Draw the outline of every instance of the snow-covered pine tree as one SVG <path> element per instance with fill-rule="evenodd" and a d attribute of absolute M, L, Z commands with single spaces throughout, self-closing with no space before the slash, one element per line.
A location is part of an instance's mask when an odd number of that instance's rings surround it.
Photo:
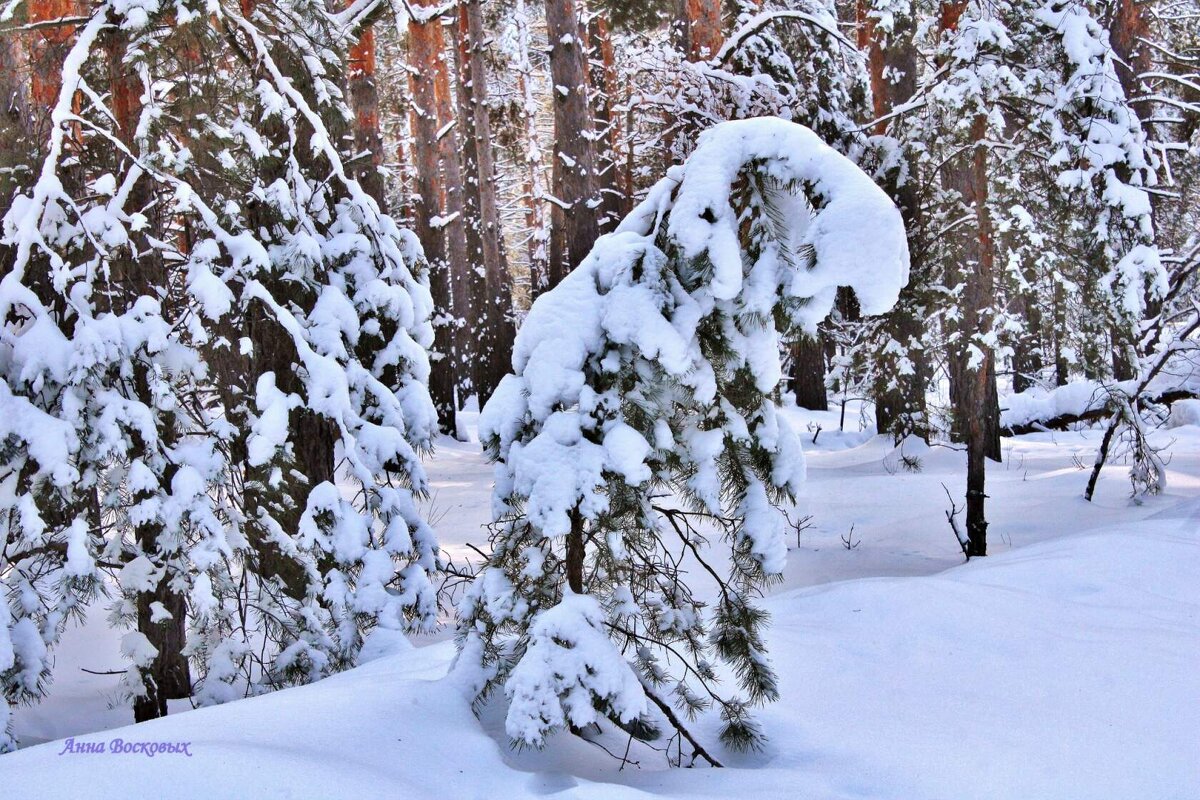
<path fill-rule="evenodd" d="M 436 542 L 413 502 L 426 485 L 418 455 L 430 442 L 437 423 L 427 390 L 431 306 L 419 245 L 384 214 L 346 170 L 351 142 L 343 82 L 355 11 L 337 15 L 308 0 L 235 4 L 180 3 L 171 7 L 99 1 L 88 8 L 62 65 L 46 145 L 4 218 L 0 294 L 3 445 L 0 574 L 6 607 L 0 649 L 4 695 L 10 701 L 38 695 L 47 675 L 49 652 L 67 620 L 90 600 L 106 570 L 119 593 L 113 619 L 132 628 L 122 646 L 132 663 L 125 686 L 130 695 L 165 711 L 162 663 L 187 657 L 199 675 L 198 700 L 212 702 L 327 673 L 351 661 L 371 626 L 424 627 L 433 623 L 436 601 L 426 574 L 435 564 Z M 185 612 L 192 631 L 186 640 L 162 630 L 181 631 Z"/>
<path fill-rule="evenodd" d="M 697 133 L 721 121 L 775 115 L 807 126 L 838 151 L 859 162 L 868 142 L 857 121 L 867 99 L 865 60 L 839 31 L 835 4 L 824 0 L 743 0 L 729 5 L 736 11 L 727 39 L 724 34 L 718 3 L 677 3 L 673 36 L 649 34 L 644 56 L 630 60 L 627 80 L 637 86 L 643 96 L 632 105 L 648 104 L 653 111 L 636 113 L 640 119 L 626 135 L 642 142 L 638 167 L 645 173 L 658 177 L 664 163 L 683 160 L 695 145 Z M 788 367 L 797 401 L 822 408 L 826 402 L 825 369 L 826 330 L 813 330 L 795 340 Z"/>
<path fill-rule="evenodd" d="M 1119 66 L 1107 31 L 1098 21 L 1100 3 L 1053 1 L 1042 4 L 1034 16 L 1052 51 L 1043 57 L 1051 87 L 1046 88 L 1039 129 L 1051 141 L 1050 164 L 1055 170 L 1060 202 L 1068 204 L 1079 221 L 1079 250 L 1087 279 L 1081 283 L 1088 292 L 1080 327 L 1101 341 L 1091 344 L 1095 352 L 1110 353 L 1110 366 L 1090 365 L 1101 375 L 1110 374 L 1120 381 L 1132 377 L 1141 359 L 1142 324 L 1165 294 L 1169 283 L 1155 244 L 1151 202 L 1146 190 L 1156 184 L 1156 160 L 1138 115 L 1129 102 L 1118 73 Z"/>
<path fill-rule="evenodd" d="M 895 206 L 865 174 L 804 127 L 774 117 L 723 123 L 706 133 L 685 165 L 672 169 L 613 233 L 606 235 L 558 288 L 538 298 L 517 338 L 513 366 L 481 417 L 481 439 L 497 463 L 492 550 L 459 608 L 459 668 L 468 670 L 481 699 L 501 685 L 510 698 L 506 730 L 516 741 L 539 746 L 553 730 L 608 720 L 648 737 L 663 717 L 689 737 L 674 708 L 689 716 L 714 706 L 723 720 L 721 739 L 733 748 L 757 747 L 764 736 L 749 714 L 753 705 L 776 698 L 776 683 L 762 641 L 766 616 L 754 599 L 784 568 L 784 504 L 793 498 L 805 474 L 801 445 L 776 410 L 782 379 L 781 346 L 796 329 L 813 326 L 831 310 L 838 286 L 852 286 L 867 314 L 888 310 L 908 276 L 904 228 Z M 700 573 L 716 584 L 714 608 L 700 600 L 688 575 Z M 737 690 L 722 690 L 718 681 L 732 672 Z"/>

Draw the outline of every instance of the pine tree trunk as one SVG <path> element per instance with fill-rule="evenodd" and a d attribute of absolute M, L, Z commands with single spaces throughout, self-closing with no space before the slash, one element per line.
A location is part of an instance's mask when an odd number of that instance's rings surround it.
<path fill-rule="evenodd" d="M 516 47 L 515 64 L 518 95 L 520 102 L 520 135 L 522 146 L 519 150 L 519 159 L 524 170 L 523 199 L 526 208 L 525 221 L 528 233 L 527 248 L 529 279 L 529 303 L 549 286 L 549 227 L 545 171 L 537 125 L 539 105 L 533 89 L 533 69 L 530 59 L 530 24 L 525 0 L 514 0 L 514 24 L 516 35 Z"/>
<path fill-rule="evenodd" d="M 491 349 L 487 321 L 488 304 L 481 208 L 481 187 L 478 142 L 474 112 L 475 100 L 471 70 L 470 39 L 466 0 L 459 0 L 453 25 L 449 26 L 454 54 L 457 108 L 456 137 L 460 146 L 458 152 L 462 184 L 462 219 L 466 245 L 467 259 L 462 269 L 456 269 L 454 279 L 465 286 L 471 312 L 463 315 L 459 347 L 461 354 L 472 353 L 472 357 L 462 367 L 470 371 L 473 386 L 478 388 L 479 378 L 487 374 L 486 363 Z M 481 391 L 479 398 L 481 408 L 486 399 Z M 472 341 L 468 344 L 462 340 L 469 337 Z"/>
<path fill-rule="evenodd" d="M 987 148 L 984 143 L 988 118 L 979 114 L 972 123 L 970 149 L 945 168 L 946 183 L 972 208 L 976 223 L 973 237 L 962 237 L 958 271 L 962 281 L 959 340 L 950 356 L 952 389 L 956 426 L 967 444 L 967 483 L 966 522 L 969 557 L 987 555 L 986 490 L 986 460 L 990 457 L 999 460 L 999 425 L 994 350 L 980 340 L 993 329 L 995 285 L 995 252 L 994 233 L 988 206 Z M 967 4 L 960 1 L 941 5 L 942 31 L 954 30 Z"/>
<path fill-rule="evenodd" d="M 875 404 L 876 430 L 899 438 L 912 434 L 925 438 L 929 437 L 927 394 L 931 373 L 927 355 L 920 343 L 924 325 L 915 306 L 914 291 L 929 267 L 921 262 L 924 250 L 917 238 L 920 227 L 920 206 L 915 187 L 910 183 L 899 184 L 894 178 L 884 187 L 900 209 L 909 239 L 911 281 L 902 291 L 896 307 L 884 318 L 883 333 L 888 340 L 899 344 L 911 365 L 911 370 L 900 371 L 891 352 L 880 352 L 872 392 Z M 858 47 L 866 51 L 875 120 L 880 120 L 911 99 L 916 92 L 918 68 L 917 49 L 914 43 L 916 23 L 915 7 L 910 2 L 905 13 L 894 13 L 891 31 L 881 28 L 870 12 L 872 4 L 866 0 L 859 0 L 856 10 Z M 886 122 L 877 122 L 873 133 L 884 136 L 888 127 Z"/>
<path fill-rule="evenodd" d="M 137 627 L 157 652 L 151 663 L 140 670 L 146 693 L 134 701 L 134 721 L 139 722 L 167 715 L 169 700 L 191 697 L 190 665 L 183 653 L 186 642 L 186 598 L 170 589 L 172 574 L 169 567 L 152 592 L 138 592 L 135 603 Z M 114 313 L 126 313 L 141 296 L 159 297 L 166 280 L 166 268 L 154 250 L 135 256 L 131 248 L 122 248 L 110 263 L 110 291 L 108 298 Z M 131 152 L 138 152 L 136 133 L 141 113 L 142 86 L 137 74 L 123 62 L 126 54 L 125 33 L 114 30 L 107 44 L 111 96 L 110 107 L 115 117 L 118 138 Z M 139 551 L 161 566 L 167 561 L 160 546 L 160 538 L 164 532 L 162 523 L 155 521 L 138 525 L 133 532 Z M 124 206 L 126 213 L 143 213 L 152 218 L 156 213 L 148 179 L 143 177 L 130 187 Z M 150 402 L 151 393 L 148 368 L 143 362 L 131 363 L 135 395 L 144 402 Z M 169 487 L 176 468 L 168 464 L 160 478 L 161 487 L 139 491 L 131 498 L 134 503 L 151 501 Z M 165 423 L 159 433 L 165 447 L 172 447 L 177 437 L 174 416 L 161 411 Z M 134 456 L 150 460 L 146 442 L 135 439 Z M 160 603 L 169 616 L 155 623 L 152 604 Z M 160 230 L 165 226 L 151 223 L 151 230 Z"/>
<path fill-rule="evenodd" d="M 794 342 L 791 349 L 792 368 L 791 385 L 797 405 L 808 410 L 828 411 L 828 405 L 825 382 L 825 358 L 823 337 L 818 333 L 815 337 L 801 332 Z"/>
<path fill-rule="evenodd" d="M 1034 376 L 1038 375 L 1044 367 L 1044 351 L 1042 343 L 1043 314 L 1038 298 L 1030 292 L 1020 292 L 1015 310 L 1016 315 L 1024 324 L 1024 330 L 1017 335 L 1013 347 L 1013 391 L 1019 393 L 1034 386 Z"/>
<path fill-rule="evenodd" d="M 681 48 L 690 61 L 706 61 L 714 57 L 719 51 L 724 41 L 721 0 L 676 0 L 677 4 L 676 18 L 679 23 L 679 31 Z"/>
<path fill-rule="evenodd" d="M 621 132 L 620 118 L 613 106 L 620 91 L 613 47 L 607 22 L 601 12 L 596 12 L 588 21 L 588 36 L 592 57 L 590 61 L 593 109 L 597 135 L 596 155 L 597 185 L 601 202 L 599 209 L 601 215 L 599 228 L 601 233 L 613 230 L 628 211 L 628 199 L 622 189 L 625 182 L 621 175 L 623 160 L 620 156 Z"/>
<path fill-rule="evenodd" d="M 29 34 L 29 51 L 31 63 L 30 82 L 31 105 L 43 123 L 39 130 L 49 123 L 49 112 L 57 102 L 62 84 L 62 66 L 74 34 L 74 25 L 46 25 L 37 28 Z M 76 11 L 75 0 L 28 0 L 28 20 L 31 24 L 43 23 L 70 16 Z"/>
<path fill-rule="evenodd" d="M 584 522 L 581 512 L 577 508 L 572 510 L 570 515 L 571 529 L 566 538 L 565 567 L 568 587 L 576 594 L 584 594 L 584 575 L 585 557 Z"/>
<path fill-rule="evenodd" d="M 999 459 L 998 405 L 994 351 L 989 347 L 978 344 L 983 353 L 983 365 L 972 366 L 969 352 L 960 352 L 961 400 L 958 412 L 966 433 L 968 454 L 966 526 L 969 540 L 968 557 L 985 556 L 987 551 L 986 537 L 988 524 L 985 513 L 986 458 Z M 978 337 L 992 329 L 995 265 L 993 232 L 987 202 L 987 149 L 982 143 L 986 130 L 986 119 L 980 115 L 973 125 L 972 136 L 976 143 L 972 159 L 970 190 L 976 218 L 978 243 L 976 269 L 968 268 L 963 293 L 963 331 L 967 338 L 978 343 Z"/>
<path fill-rule="evenodd" d="M 1116 0 L 1109 5 L 1112 15 L 1108 26 L 1110 43 L 1117 57 L 1115 65 L 1118 78 L 1126 98 L 1136 98 L 1145 94 L 1141 86 L 1141 76 L 1153 69 L 1150 46 L 1144 42 L 1150 39 L 1150 3 L 1146 0 Z M 1110 340 L 1113 377 L 1117 380 L 1131 380 L 1137 374 L 1132 356 L 1137 353 L 1138 342 L 1121 326 L 1113 325 Z M 1160 311 L 1155 297 L 1147 296 L 1147 318 L 1154 317 Z M 1152 220 L 1158 203 L 1158 196 L 1149 194 Z M 1130 177 L 1121 169 L 1117 175 L 1124 182 Z M 1145 126 L 1147 133 L 1153 133 L 1148 122 Z"/>
<path fill-rule="evenodd" d="M 880 27 L 870 12 L 873 4 L 868 0 L 858 0 L 856 10 L 858 47 L 867 52 L 868 73 L 875 119 L 879 120 L 913 97 L 916 91 L 918 68 L 917 60 L 918 52 L 914 44 L 916 15 L 914 3 L 909 3 L 904 14 L 895 13 L 891 32 Z M 873 132 L 882 136 L 888 129 L 885 121 L 876 123 Z"/>
<path fill-rule="evenodd" d="M 430 393 L 436 409 L 441 433 L 452 435 L 456 433 L 455 368 L 453 353 L 453 331 L 447 320 L 452 317 L 451 287 L 444 229 L 435 223 L 441 215 L 442 192 L 435 83 L 443 48 L 441 22 L 436 18 L 423 22 L 411 18 L 408 25 L 410 73 L 412 150 L 415 176 L 414 231 L 421 243 L 429 264 L 431 290 L 434 303 L 435 323 L 434 351 L 431 355 Z M 437 0 L 424 0 L 418 4 L 425 7 L 435 6 Z"/>
<path fill-rule="evenodd" d="M 511 370 L 511 357 L 515 331 L 513 316 L 511 280 L 500 221 L 490 117 L 488 111 L 488 76 L 483 50 L 486 35 L 481 0 L 462 0 L 460 7 L 460 36 L 467 46 L 466 61 L 468 65 L 470 117 L 468 121 L 470 134 L 464 133 L 464 139 L 473 139 L 476 159 L 474 175 L 468 173 L 468 182 L 473 181 L 477 190 L 482 262 L 484 275 L 480 283 L 483 288 L 477 303 L 479 314 L 478 324 L 483 328 L 480 353 L 476 361 L 476 384 L 481 407 L 485 404 L 501 380 Z"/>
<path fill-rule="evenodd" d="M 548 288 L 553 288 L 587 255 L 598 235 L 593 148 L 593 128 L 587 92 L 586 52 L 580 37 L 580 26 L 574 0 L 545 0 L 547 32 L 550 45 L 550 64 L 554 113 L 553 193 L 551 223 Z"/>
<path fill-rule="evenodd" d="M 1061 282 L 1056 282 L 1053 291 L 1053 326 L 1054 348 L 1055 386 L 1065 386 L 1069 379 L 1069 368 L 1064 347 L 1064 343 L 1066 339 L 1066 309 L 1065 290 Z"/>
<path fill-rule="evenodd" d="M 368 26 L 362 32 L 358 40 L 350 49 L 349 56 L 348 85 L 352 108 L 355 115 L 354 132 L 356 156 L 367 154 L 367 158 L 359 158 L 354 163 L 353 174 L 363 188 L 378 204 L 382 212 L 388 211 L 382 168 L 384 151 L 380 125 L 380 106 L 376 75 L 375 33 L 372 26 Z"/>
<path fill-rule="evenodd" d="M 471 283 L 475 265 L 470 256 L 467 239 L 463 171 L 460 159 L 458 140 L 464 133 L 458 129 L 448 60 L 453 54 L 444 45 L 444 39 L 439 29 L 438 44 L 443 46 L 436 54 L 433 73 L 435 110 L 438 127 L 438 145 L 443 182 L 441 187 L 445 212 L 441 225 L 445 228 L 447 261 L 451 292 L 453 371 L 452 377 L 455 388 L 456 407 L 462 407 L 473 389 L 472 364 L 475 354 L 475 331 L 468 326 L 475 316 L 471 300 Z M 440 20 L 429 23 L 441 26 Z"/>
<path fill-rule="evenodd" d="M 1117 57 L 1116 68 L 1118 79 L 1127 98 L 1138 97 L 1142 92 L 1140 88 L 1140 76 L 1152 70 L 1151 48 L 1143 42 L 1150 39 L 1149 20 L 1150 3 L 1145 0 L 1116 0 L 1110 4 L 1112 16 L 1108 26 L 1110 43 Z"/>

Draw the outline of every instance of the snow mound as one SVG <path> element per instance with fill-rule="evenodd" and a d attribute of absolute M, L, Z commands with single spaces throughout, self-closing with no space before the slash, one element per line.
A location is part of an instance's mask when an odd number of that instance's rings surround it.
<path fill-rule="evenodd" d="M 1176 428 L 1188 425 L 1200 425 L 1200 399 L 1188 399 L 1179 401 L 1172 405 L 1167 427 Z"/>
<path fill-rule="evenodd" d="M 925 578 L 857 580 L 785 593 L 766 601 L 774 619 L 769 645 L 780 672 L 784 702 L 765 710 L 762 720 L 773 742 L 766 754 L 728 759 L 735 769 L 656 770 L 642 752 L 643 769 L 619 767 L 596 749 L 560 733 L 543 753 L 511 753 L 495 742 L 472 715 L 464 688 L 444 676 L 453 651 L 448 644 L 399 652 L 315 684 L 77 739 L 90 742 L 131 741 L 190 742 L 192 757 L 65 753 L 62 741 L 3 756 L 5 795 L 14 797 L 87 796 L 99 798 L 258 796 L 262 797 L 517 798 L 549 795 L 564 797 L 762 797 L 987 798 L 994 797 L 1185 798 L 1200 784 L 1200 710 L 1190 699 L 1200 695 L 1200 587 L 1199 517 L 1185 509 L 1185 516 L 1035 545 Z M 521 760 L 556 770 L 534 774 L 513 767 Z M 588 774 L 582 758 L 561 757 L 573 748 L 601 771 Z M 696 733 L 710 735 L 718 721 L 701 718 Z"/>

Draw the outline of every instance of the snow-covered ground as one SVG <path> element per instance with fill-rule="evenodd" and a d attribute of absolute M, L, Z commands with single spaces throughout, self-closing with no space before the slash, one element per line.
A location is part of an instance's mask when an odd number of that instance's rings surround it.
<path fill-rule="evenodd" d="M 1005 461 L 989 472 L 990 557 L 965 565 L 945 517 L 947 494 L 963 495 L 964 455 L 952 448 L 906 445 L 900 453 L 883 439 L 838 430 L 838 413 L 790 412 L 807 445 L 809 477 L 798 515 L 811 517 L 791 552 L 785 580 L 765 603 L 773 615 L 768 644 L 781 679 L 782 699 L 759 714 L 771 741 L 765 752 L 738 756 L 713 749 L 729 769 L 667 769 L 663 754 L 635 744 L 622 768 L 626 739 L 607 733 L 594 743 L 559 734 L 544 751 L 512 751 L 503 737 L 503 709 L 494 701 L 477 720 L 460 685 L 446 674 L 454 650 L 447 633 L 413 647 L 391 642 L 374 661 L 314 685 L 128 727 L 129 710 L 106 708 L 117 677 L 82 673 L 120 668 L 117 644 L 98 619 L 69 635 L 59 653 L 56 680 L 45 703 L 17 711 L 17 731 L 27 749 L 0 758 L 0 797 L 378 797 L 401 798 L 629 797 L 1196 798 L 1200 782 L 1200 428 L 1190 424 L 1154 434 L 1172 443 L 1167 495 L 1132 505 L 1124 466 L 1107 468 L 1093 504 L 1081 499 L 1097 433 L 1037 434 L 1004 441 Z M 446 549 L 461 557 L 486 540 L 491 471 L 474 444 L 445 441 L 429 467 L 437 491 L 426 506 Z M 27 746 L 70 735 L 81 742 L 140 741 L 190 742 L 189 753 L 157 755 L 65 752 L 61 742 Z M 706 742 L 715 742 L 716 720 L 700 719 L 693 728 Z M 917 456 L 920 471 L 908 471 L 900 455 Z"/>

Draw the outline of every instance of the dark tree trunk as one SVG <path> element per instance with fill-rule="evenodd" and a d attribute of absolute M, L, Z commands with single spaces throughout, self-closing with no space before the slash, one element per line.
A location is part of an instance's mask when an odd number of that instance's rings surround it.
<path fill-rule="evenodd" d="M 445 231 L 434 223 L 441 214 L 442 193 L 439 157 L 437 103 L 435 95 L 436 73 L 440 70 L 443 47 L 440 21 L 436 18 L 427 22 L 409 21 L 409 60 L 413 71 L 410 75 L 412 148 L 415 178 L 413 226 L 429 263 L 430 279 L 435 314 L 440 318 L 435 325 L 434 351 L 431 355 L 430 393 L 438 414 L 441 433 L 452 435 L 456 434 L 455 367 L 453 353 L 453 330 L 445 320 L 453 315 L 449 266 L 446 256 Z M 437 0 L 425 0 L 419 5 L 432 6 Z"/>
<path fill-rule="evenodd" d="M 136 594 L 137 628 L 158 652 L 150 664 L 140 670 L 146 693 L 134 701 L 135 722 L 166 716 L 168 700 L 191 697 L 190 665 L 183 653 L 186 640 L 186 603 L 183 596 L 171 590 L 172 571 L 171 558 L 160 548 L 159 541 L 164 531 L 161 522 L 153 521 L 138 525 L 133 534 L 139 552 L 148 556 L 158 566 L 166 566 L 166 572 L 153 591 Z M 161 297 L 167 270 L 159 258 L 147 255 L 135 256 L 131 248 L 122 248 L 111 261 L 109 302 L 114 313 L 126 313 L 141 296 Z M 136 132 L 141 112 L 141 81 L 125 63 L 125 34 L 115 30 L 108 43 L 108 56 L 111 103 L 119 138 L 132 152 L 137 152 Z M 152 217 L 156 214 L 148 178 L 143 177 L 131 186 L 125 204 L 126 213 L 144 213 Z M 135 396 L 143 399 L 151 397 L 149 369 L 143 362 L 135 361 L 132 365 Z M 175 469 L 169 465 L 160 478 L 162 487 L 136 492 L 131 499 L 136 503 L 150 500 L 170 485 Z M 166 447 L 171 447 L 176 439 L 176 423 L 173 414 L 160 411 L 163 416 L 160 434 Z M 140 458 L 149 458 L 147 442 L 135 441 L 135 451 Z M 154 622 L 154 604 L 160 604 L 168 616 Z M 150 230 L 164 229 L 161 224 L 151 224 Z"/>
<path fill-rule="evenodd" d="M 1064 341 L 1066 333 L 1066 314 L 1065 291 L 1061 283 L 1056 283 L 1053 293 L 1053 322 L 1055 386 L 1065 386 L 1069 379 L 1069 366 L 1067 362 L 1064 346 Z"/>
<path fill-rule="evenodd" d="M 1111 361 L 1114 379 L 1120 381 L 1132 380 L 1135 376 L 1134 364 L 1129 354 L 1131 343 L 1114 328 L 1110 332 Z"/>
<path fill-rule="evenodd" d="M 466 62 L 469 67 L 470 134 L 464 133 L 464 140 L 470 138 L 474 141 L 475 171 L 467 176 L 477 189 L 481 251 L 484 274 L 477 307 L 484 332 L 480 356 L 476 360 L 476 385 L 481 406 L 485 404 L 501 380 L 511 370 L 511 356 L 515 330 L 513 318 L 511 281 L 500 222 L 490 118 L 488 111 L 488 76 L 482 47 L 486 39 L 481 2 L 477 0 L 463 0 L 460 9 L 460 35 L 467 46 Z"/>
<path fill-rule="evenodd" d="M 819 333 L 815 336 L 801 333 L 794 341 L 791 348 L 792 369 L 791 386 L 797 405 L 808 410 L 828 410 L 828 405 L 825 382 L 825 358 L 823 338 Z"/>
<path fill-rule="evenodd" d="M 889 313 L 884 322 L 885 333 L 892 340 L 900 343 L 912 365 L 912 372 L 902 372 L 889 361 L 889 370 L 877 370 L 872 392 L 875 405 L 876 429 L 878 433 L 889 433 L 898 439 L 912 434 L 927 440 L 930 435 L 926 397 L 930 376 L 930 369 L 925 351 L 920 345 L 920 339 L 925 327 L 909 308 L 901 307 Z"/>
<path fill-rule="evenodd" d="M 192 688 L 188 660 L 182 655 L 186 644 L 186 602 L 183 596 L 170 590 L 167 578 L 163 578 L 153 592 L 139 592 L 136 599 L 138 629 L 158 652 L 148 669 L 143 670 L 142 677 L 148 694 L 134 700 L 134 722 L 141 722 L 168 715 L 168 700 L 191 697 Z M 137 537 L 144 550 L 153 547 L 158 530 L 139 530 Z M 153 623 L 153 603 L 160 603 L 170 617 Z"/>
<path fill-rule="evenodd" d="M 585 48 L 580 40 L 580 25 L 574 0 L 545 0 L 547 32 L 550 45 L 550 64 L 554 113 L 554 149 L 553 154 L 551 247 L 549 259 L 549 289 L 557 285 L 588 253 L 598 235 L 593 148 L 593 128 L 587 90 L 587 68 Z"/>
<path fill-rule="evenodd" d="M 571 530 L 567 536 L 565 559 L 565 565 L 568 588 L 576 594 L 584 594 L 584 577 L 585 555 L 584 521 L 580 511 L 576 509 L 571 512 Z"/>
<path fill-rule="evenodd" d="M 958 192 L 964 203 L 970 206 L 975 218 L 974 237 L 962 237 L 958 272 L 962 276 L 961 317 L 958 327 L 959 341 L 950 356 L 956 424 L 967 445 L 967 483 L 966 522 L 969 557 L 987 555 L 986 489 L 986 459 L 999 457 L 999 426 L 994 351 L 979 340 L 993 328 L 995 285 L 995 256 L 994 233 L 988 206 L 988 152 L 985 143 L 987 118 L 979 114 L 972 124 L 970 149 L 945 169 L 947 185 Z M 967 3 L 960 1 L 942 4 L 943 31 L 955 29 Z"/>
<path fill-rule="evenodd" d="M 1020 393 L 1034 386 L 1034 376 L 1038 375 L 1044 367 L 1043 352 L 1041 344 L 1041 309 L 1035 298 L 1023 296 L 1017 310 L 1019 315 L 1025 321 L 1025 330 L 1017 336 L 1013 348 L 1013 391 Z"/>
<path fill-rule="evenodd" d="M 472 385 L 478 387 L 480 376 L 487 374 L 486 363 L 490 350 L 489 333 L 486 321 L 488 303 L 481 210 L 481 188 L 479 158 L 479 143 L 475 127 L 475 86 L 472 80 L 471 67 L 468 3 L 460 0 L 454 25 L 449 26 L 453 45 L 456 83 L 458 150 L 462 185 L 462 218 L 466 249 L 466 262 L 454 274 L 454 280 L 465 286 L 471 313 L 463 315 L 458 348 L 464 356 L 470 352 L 472 357 L 462 366 L 472 374 Z M 479 400 L 481 408 L 486 399 L 480 392 Z"/>

